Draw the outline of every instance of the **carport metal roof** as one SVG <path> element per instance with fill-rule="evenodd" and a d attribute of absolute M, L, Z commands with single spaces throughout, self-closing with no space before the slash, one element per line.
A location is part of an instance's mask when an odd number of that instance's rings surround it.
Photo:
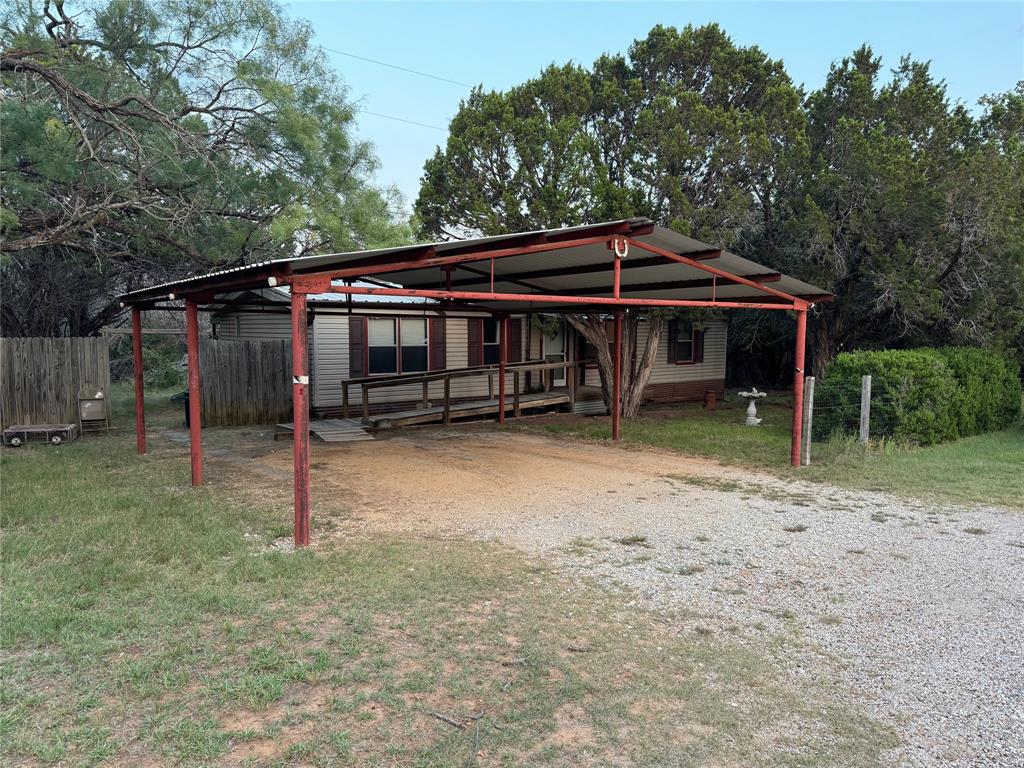
<path fill-rule="evenodd" d="M 381 249 L 282 259 L 227 269 L 136 290 L 121 297 L 126 306 L 153 306 L 165 300 L 193 298 L 200 303 L 209 303 L 218 295 L 249 289 L 288 284 L 306 287 L 308 292 L 432 298 L 453 302 L 482 311 L 568 310 L 585 304 L 613 306 L 624 300 L 644 306 L 713 302 L 716 306 L 779 305 L 783 308 L 832 298 L 825 290 L 724 250 L 717 249 L 641 218 L 575 227 Z M 629 249 L 624 259 L 615 259 L 609 248 L 612 241 L 623 243 L 619 251 Z M 621 263 L 618 298 L 616 302 L 613 275 L 616 263 Z"/>

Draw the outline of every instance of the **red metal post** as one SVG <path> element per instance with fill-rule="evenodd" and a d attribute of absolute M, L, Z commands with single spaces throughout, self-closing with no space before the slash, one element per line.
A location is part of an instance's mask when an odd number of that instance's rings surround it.
<path fill-rule="evenodd" d="M 612 440 L 617 442 L 620 438 L 621 418 L 621 388 L 622 366 L 622 311 L 615 311 L 614 322 L 614 350 L 613 371 Z M 617 301 L 620 297 L 621 273 L 621 259 L 618 249 L 618 244 L 616 241 L 613 245 L 614 258 L 613 267 L 613 296 Z"/>
<path fill-rule="evenodd" d="M 499 413 L 498 420 L 500 424 L 504 424 L 505 420 L 505 397 L 506 375 L 507 347 L 507 318 L 503 315 L 499 320 L 499 378 L 498 409 Z"/>
<path fill-rule="evenodd" d="M 310 542 L 310 455 L 307 329 L 307 297 L 305 293 L 292 291 L 291 296 L 293 386 L 293 456 L 294 478 L 294 541 L 296 546 L 308 546 Z"/>
<path fill-rule="evenodd" d="M 201 433 L 201 403 L 198 310 L 196 302 L 190 299 L 186 301 L 186 330 L 189 408 L 190 448 L 192 483 L 194 487 L 203 485 Z"/>
<path fill-rule="evenodd" d="M 793 390 L 792 438 L 791 447 L 791 464 L 795 467 L 801 466 L 801 442 L 803 407 L 803 391 L 804 379 L 807 309 L 799 309 L 797 313 L 797 319 Z"/>
<path fill-rule="evenodd" d="M 134 306 L 131 311 L 134 395 L 135 393 L 135 421 L 137 450 L 139 454 L 146 454 L 146 437 L 144 407 L 144 380 L 142 346 L 141 310 Z"/>
<path fill-rule="evenodd" d="M 612 439 L 617 442 L 620 438 L 621 412 L 622 345 L 622 311 L 615 311 L 614 330 L 615 335 L 614 346 L 614 362 L 612 406 Z"/>

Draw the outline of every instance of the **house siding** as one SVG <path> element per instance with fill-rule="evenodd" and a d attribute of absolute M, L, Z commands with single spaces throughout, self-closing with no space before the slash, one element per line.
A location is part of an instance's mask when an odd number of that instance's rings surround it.
<path fill-rule="evenodd" d="M 705 328 L 703 361 L 697 364 L 679 365 L 669 363 L 667 336 L 663 334 L 644 398 L 658 402 L 700 399 L 708 389 L 723 394 L 725 375 L 727 324 L 723 321 L 711 321 Z M 326 415 L 340 415 L 342 407 L 341 381 L 349 376 L 349 313 L 319 311 L 315 316 L 310 335 L 311 400 L 314 412 Z M 287 314 L 225 313 L 213 317 L 218 338 L 259 339 L 290 339 L 290 318 Z M 468 315 L 446 315 L 446 363 L 448 368 L 468 367 Z M 418 403 L 423 395 L 421 383 L 370 389 L 371 412 L 378 412 Z M 454 378 L 451 383 L 451 396 L 454 402 L 485 398 L 488 393 L 487 377 Z M 521 359 L 540 359 L 542 346 L 542 332 L 538 327 L 529 328 L 530 318 L 521 316 Z M 418 310 L 366 310 L 355 314 L 368 316 L 431 317 L 435 313 Z M 349 395 L 350 408 L 357 412 L 361 409 L 362 395 L 360 386 L 352 386 Z M 443 381 L 429 384 L 428 395 L 432 402 L 443 400 Z M 643 350 L 649 329 L 645 322 L 638 329 L 638 349 Z M 506 394 L 513 393 L 513 377 L 510 373 L 506 378 Z M 535 373 L 530 377 L 533 387 L 539 383 L 540 375 Z M 520 391 L 526 391 L 526 376 L 521 376 Z M 493 385 L 497 391 L 497 374 Z"/>
<path fill-rule="evenodd" d="M 727 325 L 725 321 L 717 320 L 706 323 L 704 331 L 704 351 L 702 363 L 677 364 L 668 362 L 668 338 L 663 332 L 659 340 L 658 351 L 648 384 L 645 390 L 645 399 L 660 402 L 695 400 L 702 399 L 706 391 L 713 390 L 720 398 L 724 393 L 726 359 Z M 643 349 L 648 337 L 649 329 L 645 323 L 638 330 L 638 349 Z"/>

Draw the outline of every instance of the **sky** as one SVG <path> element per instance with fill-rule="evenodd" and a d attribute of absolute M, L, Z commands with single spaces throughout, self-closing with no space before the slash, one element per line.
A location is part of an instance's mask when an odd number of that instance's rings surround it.
<path fill-rule="evenodd" d="M 982 95 L 1012 89 L 1024 76 L 1024 2 L 714 2 L 535 2 L 531 3 L 477 2 L 431 3 L 306 1 L 285 3 L 289 16 L 310 21 L 316 37 L 360 110 L 356 135 L 374 144 L 380 164 L 375 183 L 398 187 L 409 210 L 417 195 L 424 162 L 446 139 L 446 128 L 472 84 L 481 84 L 488 89 L 503 90 L 536 76 L 547 64 L 573 61 L 588 67 L 602 52 L 623 53 L 657 23 L 679 27 L 717 22 L 739 46 L 757 45 L 771 57 L 783 60 L 792 79 L 810 89 L 821 87 L 831 64 L 867 42 L 888 70 L 905 54 L 932 62 L 933 73 L 947 82 L 950 97 L 973 106 Z M 465 84 L 461 85 L 390 68 L 355 57 L 375 60 Z"/>

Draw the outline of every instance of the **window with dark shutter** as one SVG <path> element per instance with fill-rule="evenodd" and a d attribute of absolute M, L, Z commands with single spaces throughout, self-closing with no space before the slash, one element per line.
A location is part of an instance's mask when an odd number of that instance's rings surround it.
<path fill-rule="evenodd" d="M 349 317 L 349 376 L 353 378 L 362 377 L 366 375 L 364 362 L 366 353 L 365 325 L 366 321 L 364 317 Z"/>
<path fill-rule="evenodd" d="M 484 318 L 482 321 L 482 346 L 483 364 L 487 365 L 499 363 L 500 357 L 500 343 L 499 332 L 500 324 L 495 318 Z"/>
<path fill-rule="evenodd" d="M 426 318 L 403 317 L 399 321 L 400 351 L 400 364 L 402 373 L 426 372 L 428 368 L 428 335 Z"/>
<path fill-rule="evenodd" d="M 392 318 L 368 318 L 367 323 L 368 375 L 381 374 L 392 374 L 398 372 L 398 350 L 396 328 L 396 321 Z"/>
<path fill-rule="evenodd" d="M 669 320 L 668 329 L 668 363 L 673 364 L 695 363 L 696 336 L 692 321 L 677 319 Z"/>
<path fill-rule="evenodd" d="M 704 341 L 705 333 L 703 329 L 698 329 L 694 331 L 693 338 L 693 363 L 702 363 L 704 359 Z"/>
<path fill-rule="evenodd" d="M 468 352 L 467 363 L 469 367 L 477 367 L 483 365 L 483 350 L 482 346 L 483 326 L 483 318 L 471 318 L 466 321 L 467 323 Z"/>
<path fill-rule="evenodd" d="M 430 318 L 428 331 L 429 335 L 429 371 L 444 370 L 447 366 L 446 341 L 446 320 L 443 316 L 435 318 Z"/>

